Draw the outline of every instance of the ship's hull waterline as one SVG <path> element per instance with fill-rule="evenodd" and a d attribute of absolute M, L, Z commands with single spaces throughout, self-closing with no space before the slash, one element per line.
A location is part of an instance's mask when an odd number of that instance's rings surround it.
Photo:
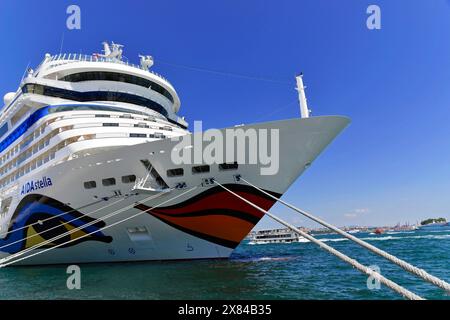
<path fill-rule="evenodd" d="M 174 167 L 171 160 L 171 151 L 178 142 L 167 139 L 129 146 L 123 146 L 42 168 L 17 181 L 18 188 L 11 206 L 14 213 L 12 223 L 8 222 L 0 242 L 1 259 L 14 255 L 67 231 L 67 235 L 18 257 L 34 256 L 17 262 L 17 265 L 160 260 L 219 258 L 227 258 L 260 219 L 264 215 L 217 185 L 201 185 L 204 178 L 213 178 L 265 209 L 271 208 L 275 201 L 240 181 L 236 181 L 236 174 L 280 197 L 319 154 L 342 130 L 349 122 L 348 118 L 337 116 L 326 116 L 270 122 L 239 127 L 244 129 L 279 129 L 279 171 L 273 175 L 261 175 L 259 164 L 240 164 L 237 170 L 221 171 L 212 164 L 210 172 L 202 174 L 191 174 L 192 165 L 178 165 L 186 172 L 182 177 L 167 179 L 170 187 L 182 180 L 187 188 L 171 190 L 155 197 L 148 193 L 132 189 L 134 183 L 122 182 L 120 177 L 132 174 L 142 178 L 147 172 L 141 161 L 150 158 L 153 166 L 159 173 Z M 112 186 L 102 186 L 102 179 L 114 177 L 118 183 Z M 87 181 L 97 181 L 97 188 L 87 189 L 82 186 Z M 127 209 L 115 215 L 107 215 L 123 208 Z M 121 220 L 134 215 L 131 219 L 118 224 Z M 31 181 L 34 187 L 26 186 Z"/>

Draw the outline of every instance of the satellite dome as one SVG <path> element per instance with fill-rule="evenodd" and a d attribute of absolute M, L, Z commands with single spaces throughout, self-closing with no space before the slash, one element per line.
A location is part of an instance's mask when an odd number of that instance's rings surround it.
<path fill-rule="evenodd" d="M 10 104 L 13 99 L 15 95 L 15 92 L 9 92 L 4 95 L 4 105 L 6 106 Z"/>

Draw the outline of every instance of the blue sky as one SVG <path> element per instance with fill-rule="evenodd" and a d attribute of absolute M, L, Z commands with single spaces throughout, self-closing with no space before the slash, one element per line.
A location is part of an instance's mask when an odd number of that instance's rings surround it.
<path fill-rule="evenodd" d="M 152 54 L 155 59 L 154 70 L 166 76 L 176 88 L 182 100 L 181 114 L 191 123 L 195 120 L 203 120 L 206 128 L 298 117 L 298 109 L 294 75 L 300 71 L 304 71 L 308 101 L 315 115 L 339 114 L 349 116 L 353 122 L 289 190 L 284 198 L 338 225 L 385 225 L 437 216 L 450 217 L 450 12 L 450 2 L 443 0 L 395 0 L 379 1 L 350 0 L 264 1 L 260 0 L 172 1 L 16 1 L 0 1 L 1 69 L 0 88 L 2 94 L 15 90 L 27 65 L 36 66 L 47 52 L 58 53 L 63 39 L 63 52 L 91 53 L 101 51 L 101 41 L 110 40 L 126 45 L 124 53 L 131 61 L 138 62 L 137 54 Z M 382 30 L 368 30 L 366 26 L 366 9 L 372 3 L 381 7 Z M 81 7 L 81 30 L 67 30 L 66 25 L 66 7 L 75 3 Z M 260 81 L 191 70 L 176 65 L 188 66 L 274 80 Z M 297 225 L 315 226 L 278 205 L 272 210 Z M 257 228 L 276 226 L 265 218 Z"/>

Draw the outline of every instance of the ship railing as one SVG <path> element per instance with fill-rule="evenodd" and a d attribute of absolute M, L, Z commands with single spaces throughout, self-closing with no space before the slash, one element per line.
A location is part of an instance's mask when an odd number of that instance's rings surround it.
<path fill-rule="evenodd" d="M 114 58 L 109 58 L 96 55 L 90 55 L 78 53 L 71 54 L 73 53 L 66 54 L 68 53 L 61 53 L 56 55 L 51 56 L 47 61 L 45 58 L 37 68 L 35 74 L 37 74 L 39 70 L 45 62 L 50 62 L 63 61 L 67 63 L 72 62 L 98 62 L 115 63 L 132 67 L 138 69 L 146 71 L 170 83 L 167 79 L 158 73 L 151 70 L 146 70 L 140 65 L 135 64 L 131 63 L 127 60 L 121 60 Z M 59 65 L 52 65 L 48 67 L 51 68 L 58 66 Z"/>
<path fill-rule="evenodd" d="M 5 187 L 4 186 L 0 192 L 0 203 L 4 199 L 12 195 L 15 195 L 17 192 L 19 188 L 19 186 L 17 182 L 12 185 Z"/>

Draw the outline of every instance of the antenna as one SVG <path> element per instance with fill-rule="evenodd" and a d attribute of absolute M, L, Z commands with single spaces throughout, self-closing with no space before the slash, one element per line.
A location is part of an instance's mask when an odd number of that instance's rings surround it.
<path fill-rule="evenodd" d="M 30 62 L 28 62 L 27 66 L 22 76 L 20 83 L 22 83 L 24 79 L 26 74 L 29 74 L 29 69 L 30 71 L 29 65 L 30 67 Z"/>
<path fill-rule="evenodd" d="M 103 52 L 104 50 L 104 55 L 105 57 L 110 55 L 111 53 L 110 47 L 108 43 L 108 42 L 105 41 L 102 43 L 104 47 Z"/>
<path fill-rule="evenodd" d="M 297 76 L 296 77 L 296 81 L 297 85 L 296 89 L 298 92 L 300 107 L 301 118 L 308 118 L 309 116 L 310 110 L 308 109 L 306 96 L 305 93 L 305 88 L 306 88 L 303 83 L 303 73 L 301 73 Z"/>
<path fill-rule="evenodd" d="M 64 40 L 64 31 L 63 31 L 61 39 L 60 48 L 60 53 L 59 51 L 60 55 L 62 52 Z"/>

